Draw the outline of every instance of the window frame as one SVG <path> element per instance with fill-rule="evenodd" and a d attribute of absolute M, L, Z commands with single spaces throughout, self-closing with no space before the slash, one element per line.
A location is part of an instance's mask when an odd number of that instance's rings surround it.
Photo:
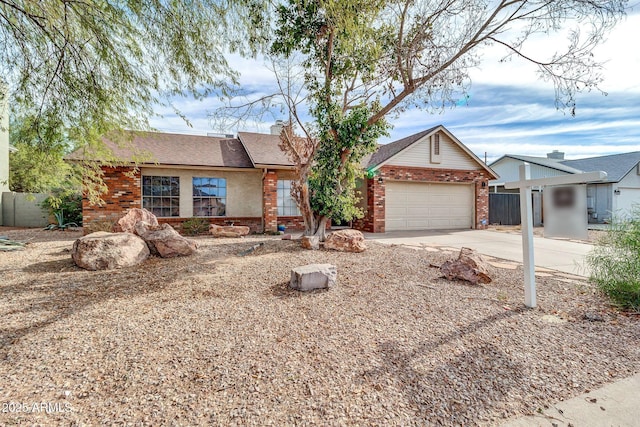
<path fill-rule="evenodd" d="M 277 211 L 277 215 L 285 217 L 290 216 L 296 217 L 301 215 L 299 208 L 291 195 L 291 185 L 292 179 L 277 179 L 276 189 L 277 195 L 276 194 L 277 201 L 276 205 Z M 286 205 L 285 201 L 289 201 L 292 202 Z M 285 185 L 286 182 L 289 185 Z"/>
<path fill-rule="evenodd" d="M 191 200 L 192 198 L 192 213 L 193 217 L 208 218 L 220 218 L 227 217 L 227 198 L 228 196 L 227 192 L 228 186 L 227 178 L 216 177 L 212 176 L 192 176 L 192 188 L 193 190 Z M 214 188 L 218 189 L 217 195 L 196 195 L 196 180 L 208 180 L 209 185 L 214 180 L 216 184 Z M 204 209 L 208 209 L 210 214 L 214 207 L 210 204 L 207 206 L 196 208 L 196 201 L 202 202 L 206 200 L 208 201 L 215 200 L 222 201 L 221 208 L 218 205 L 218 214 L 220 209 L 223 209 L 223 213 L 216 215 L 201 215 L 198 213 Z M 224 186 L 218 185 L 222 182 Z M 218 191 L 222 189 L 222 194 Z"/>
<path fill-rule="evenodd" d="M 163 218 L 173 218 L 180 217 L 180 176 L 150 175 L 142 175 L 141 184 L 142 207 L 153 213 L 156 217 Z M 170 215 L 165 215 L 164 210 L 168 210 Z M 164 188 L 168 185 L 168 189 Z M 166 206 L 167 201 L 169 205 Z"/>

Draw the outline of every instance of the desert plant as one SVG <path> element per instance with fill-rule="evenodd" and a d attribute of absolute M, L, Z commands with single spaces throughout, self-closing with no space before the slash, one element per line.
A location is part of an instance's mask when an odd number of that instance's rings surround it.
<path fill-rule="evenodd" d="M 614 303 L 622 308 L 640 311 L 640 205 L 636 205 L 632 210 L 631 214 L 624 217 L 614 218 L 605 235 L 599 239 L 594 248 L 587 256 L 587 263 L 591 270 L 591 280 L 597 284 L 603 293 L 609 296 Z"/>
<path fill-rule="evenodd" d="M 53 213 L 56 220 L 57 224 L 49 224 L 44 230 L 54 230 L 58 229 L 61 230 L 65 230 L 71 226 L 78 227 L 78 224 L 73 222 L 66 222 L 64 216 L 64 210 L 60 210 Z"/>
<path fill-rule="evenodd" d="M 209 222 L 204 218 L 193 217 L 183 222 L 181 228 L 183 234 L 190 235 L 195 235 L 204 234 L 208 232 L 209 228 Z"/>
<path fill-rule="evenodd" d="M 77 224 L 77 226 L 82 225 L 82 195 L 77 192 L 66 190 L 53 191 L 54 192 L 40 204 L 43 208 L 48 210 L 49 214 L 54 216 L 59 225 L 63 225 L 58 218 L 58 214 L 69 223 Z"/>

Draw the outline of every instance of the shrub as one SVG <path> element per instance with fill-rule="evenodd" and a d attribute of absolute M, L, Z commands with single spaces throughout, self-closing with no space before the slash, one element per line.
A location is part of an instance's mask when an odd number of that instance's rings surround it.
<path fill-rule="evenodd" d="M 184 234 L 194 236 L 194 235 L 203 234 L 207 233 L 209 229 L 209 221 L 204 218 L 199 218 L 195 217 L 187 220 L 182 223 L 181 229 Z"/>
<path fill-rule="evenodd" d="M 636 205 L 629 216 L 622 218 L 614 218 L 604 237 L 598 240 L 594 248 L 587 256 L 587 263 L 591 270 L 591 280 L 596 283 L 603 292 L 610 297 L 615 304 L 625 309 L 640 310 L 640 205 Z"/>
<path fill-rule="evenodd" d="M 61 191 L 59 192 L 55 192 L 44 200 L 41 204 L 43 208 L 48 210 L 49 214 L 55 216 L 59 216 L 64 219 L 63 223 L 74 223 L 80 227 L 82 224 L 82 197 L 80 193 L 65 191 Z"/>

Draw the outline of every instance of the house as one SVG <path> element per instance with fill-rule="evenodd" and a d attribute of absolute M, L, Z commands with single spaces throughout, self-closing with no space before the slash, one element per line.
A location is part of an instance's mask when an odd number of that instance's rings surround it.
<path fill-rule="evenodd" d="M 201 136 L 148 132 L 135 132 L 132 143 L 135 151 L 149 153 L 151 161 L 141 162 L 138 172 L 131 166 L 103 167 L 105 184 L 108 188 L 104 206 L 92 206 L 84 199 L 83 208 L 84 224 L 95 221 L 113 221 L 127 208 L 144 207 L 156 214 L 160 222 L 176 225 L 193 216 L 204 216 L 210 223 L 248 225 L 253 232 L 276 231 L 278 224 L 295 229 L 303 228 L 302 219 L 289 193 L 295 167 L 279 147 L 279 126 L 274 126 L 271 134 L 239 132 L 237 136 Z M 353 225 L 363 230 L 370 231 L 458 228 L 484 228 L 488 221 L 488 180 L 498 177 L 443 126 L 438 126 L 381 147 L 365 161 L 369 177 L 359 183 L 363 197 L 361 204 L 367 215 Z M 121 158 L 131 158 L 133 150 L 105 141 L 114 153 Z M 66 157 L 70 160 L 92 159 L 91 153 L 79 150 Z"/>
<path fill-rule="evenodd" d="M 9 153 L 17 150 L 9 144 L 9 128 L 8 130 L 9 123 L 7 103 L 0 100 L 0 225 L 3 225 L 2 193 L 9 191 Z"/>
<path fill-rule="evenodd" d="M 500 175 L 500 179 L 489 182 L 492 192 L 505 192 L 503 183 L 518 180 L 518 167 L 524 162 L 530 163 L 532 178 L 539 178 L 597 171 L 603 171 L 607 173 L 607 180 L 600 182 L 588 183 L 587 188 L 587 198 L 588 218 L 590 223 L 601 223 L 610 220 L 613 214 L 628 215 L 634 204 L 640 204 L 640 151 L 574 160 L 564 160 L 564 154 L 555 150 L 544 157 L 523 156 L 507 154 L 490 164 L 491 168 Z"/>

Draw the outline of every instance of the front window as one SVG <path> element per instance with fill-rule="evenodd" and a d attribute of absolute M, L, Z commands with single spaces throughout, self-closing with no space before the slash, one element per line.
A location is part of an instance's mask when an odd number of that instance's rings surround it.
<path fill-rule="evenodd" d="M 226 179 L 209 177 L 193 177 L 193 215 L 197 217 L 203 217 L 226 216 Z"/>
<path fill-rule="evenodd" d="M 278 216 L 299 216 L 300 214 L 299 210 L 295 201 L 291 196 L 291 180 L 278 180 L 277 187 L 277 200 Z"/>
<path fill-rule="evenodd" d="M 143 176 L 142 179 L 143 208 L 148 210 L 158 217 L 179 217 L 180 211 L 179 206 L 180 192 L 179 177 L 157 176 Z"/>

